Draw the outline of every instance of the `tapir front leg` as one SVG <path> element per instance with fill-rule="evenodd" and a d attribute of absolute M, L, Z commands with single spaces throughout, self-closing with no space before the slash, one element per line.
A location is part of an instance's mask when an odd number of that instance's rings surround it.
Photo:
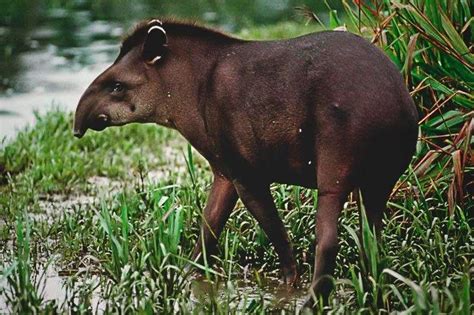
<path fill-rule="evenodd" d="M 296 283 L 297 279 L 296 265 L 291 245 L 283 223 L 279 217 L 268 184 L 262 184 L 251 180 L 247 182 L 234 181 L 234 184 L 240 197 L 244 204 L 258 222 L 275 248 L 280 260 L 283 276 L 283 280 L 287 283 L 292 285 Z"/>
<path fill-rule="evenodd" d="M 214 180 L 203 215 L 201 230 L 201 236 L 196 245 L 191 259 L 195 260 L 201 255 L 203 246 L 204 244 L 207 261 L 215 253 L 219 236 L 237 201 L 238 196 L 233 183 L 215 171 L 214 176 Z"/>

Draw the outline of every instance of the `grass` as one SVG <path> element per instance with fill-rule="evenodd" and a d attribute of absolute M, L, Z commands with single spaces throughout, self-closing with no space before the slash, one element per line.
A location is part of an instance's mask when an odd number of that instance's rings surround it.
<path fill-rule="evenodd" d="M 262 231 L 240 203 L 232 214 L 219 243 L 220 252 L 215 267 L 198 266 L 206 271 L 203 279 L 194 280 L 185 268 L 199 233 L 200 209 L 204 204 L 212 176 L 205 161 L 174 132 L 154 126 L 132 125 L 89 134 L 81 140 L 73 139 L 70 113 L 53 110 L 46 115 L 39 117 L 36 125 L 21 132 L 0 150 L 1 179 L 0 194 L 0 294 L 7 310 L 15 313 L 52 312 L 86 313 L 100 309 L 107 312 L 148 313 L 238 313 L 295 312 L 301 291 L 278 293 L 282 286 L 273 280 L 278 274 L 277 256 Z M 358 239 L 359 219 L 354 202 L 348 201 L 341 217 L 340 249 L 335 276 L 336 288 L 327 307 L 335 313 L 387 313 L 391 312 L 472 314 L 473 306 L 470 298 L 474 248 L 473 221 L 468 211 L 474 203 L 467 195 L 453 203 L 448 196 L 454 177 L 439 160 L 432 162 L 429 172 L 419 173 L 417 165 L 429 151 L 422 137 L 416 159 L 401 180 L 402 185 L 392 197 L 379 244 L 363 220 L 362 240 Z M 277 206 L 292 239 L 303 280 L 310 279 L 314 254 L 314 220 L 318 192 L 285 185 L 273 185 L 272 192 Z M 65 300 L 47 300 L 43 287 L 47 279 L 46 270 L 52 265 L 64 281 Z M 284 33 L 286 26 L 243 30 L 243 37 L 280 37 L 301 32 L 294 25 L 294 33 Z M 449 136 L 438 141 L 449 141 Z"/>

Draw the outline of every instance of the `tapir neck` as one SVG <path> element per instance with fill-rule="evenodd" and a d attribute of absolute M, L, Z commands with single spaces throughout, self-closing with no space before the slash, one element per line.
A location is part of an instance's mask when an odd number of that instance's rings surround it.
<path fill-rule="evenodd" d="M 167 80 L 169 86 L 168 97 L 170 110 L 168 119 L 173 128 L 177 130 L 203 155 L 209 160 L 213 160 L 212 152 L 214 152 L 211 139 L 209 138 L 205 123 L 205 112 L 204 108 L 210 104 L 203 103 L 208 101 L 212 98 L 209 98 L 210 89 L 209 84 L 212 80 L 213 73 L 216 66 L 219 61 L 219 51 L 235 43 L 237 40 L 230 38 L 228 42 L 197 38 L 190 38 L 186 36 L 175 36 L 170 35 L 169 48 L 173 55 L 174 60 L 169 60 L 174 64 L 167 68 L 172 69 Z"/>

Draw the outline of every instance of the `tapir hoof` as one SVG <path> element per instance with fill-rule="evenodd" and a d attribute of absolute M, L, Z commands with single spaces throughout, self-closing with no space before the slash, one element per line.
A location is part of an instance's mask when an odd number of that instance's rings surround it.
<path fill-rule="evenodd" d="M 316 302 L 315 301 L 312 295 L 307 295 L 302 306 L 301 311 L 304 313 L 303 311 L 308 310 L 312 310 L 314 307 Z"/>
<path fill-rule="evenodd" d="M 318 312 L 315 312 L 319 309 L 322 309 L 322 305 L 320 308 L 320 304 L 323 304 L 316 300 L 315 301 L 315 296 L 308 294 L 305 299 L 303 304 L 300 310 L 299 311 L 300 314 L 313 314 Z"/>
<path fill-rule="evenodd" d="M 330 277 L 326 277 L 321 278 L 318 282 L 312 284 L 310 288 L 307 296 L 303 305 L 302 309 L 311 309 L 313 310 L 321 308 L 329 304 L 329 296 L 333 289 L 333 283 Z"/>
<path fill-rule="evenodd" d="M 283 268 L 282 274 L 282 278 L 281 279 L 284 283 L 288 285 L 295 286 L 298 284 L 299 280 L 299 276 L 296 269 L 296 266 L 293 265 L 293 266 L 287 268 Z"/>

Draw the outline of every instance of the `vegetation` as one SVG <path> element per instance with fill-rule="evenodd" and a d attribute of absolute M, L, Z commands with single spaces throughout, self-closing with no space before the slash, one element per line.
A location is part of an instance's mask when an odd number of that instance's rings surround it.
<path fill-rule="evenodd" d="M 207 164 L 174 132 L 153 126 L 134 125 L 111 129 L 77 140 L 72 137 L 71 114 L 53 110 L 48 115 L 39 117 L 36 125 L 19 133 L 15 140 L 6 144 L 0 151 L 1 180 L 0 192 L 0 294 L 8 309 L 14 313 L 55 312 L 85 313 L 99 309 L 109 312 L 262 313 L 271 311 L 294 312 L 303 300 L 314 257 L 314 221 L 317 200 L 317 191 L 282 185 L 273 186 L 272 191 L 278 208 L 293 241 L 303 280 L 302 289 L 282 288 L 275 279 L 278 267 L 277 257 L 264 234 L 240 203 L 232 215 L 220 240 L 216 267 L 197 266 L 205 271 L 204 279 L 197 279 L 185 269 L 199 232 L 200 213 L 211 179 Z M 328 28 L 344 26 L 369 38 L 382 47 L 403 72 L 421 114 L 419 146 L 411 167 L 401 179 L 390 201 L 381 244 L 377 243 L 363 219 L 359 240 L 359 219 L 355 203 L 349 200 L 340 219 L 341 245 L 335 277 L 336 289 L 327 308 L 340 313 L 370 313 L 404 311 L 411 313 L 449 313 L 472 314 L 471 281 L 474 264 L 474 251 L 472 183 L 473 179 L 472 140 L 474 100 L 471 93 L 473 89 L 472 18 L 468 1 L 374 1 L 347 2 L 344 22 L 333 10 Z M 242 31 L 242 36 L 253 38 L 292 36 L 306 28 L 287 24 L 283 26 L 256 28 Z M 64 299 L 48 301 L 45 285 L 52 269 L 63 278 Z M 370 248 L 368 258 L 362 248 Z"/>
<path fill-rule="evenodd" d="M 474 128 L 474 96 L 472 92 L 474 88 L 474 18 L 472 14 L 472 3 L 468 0 L 453 1 L 445 0 L 435 0 L 431 1 L 419 0 L 402 1 L 376 0 L 365 1 L 355 0 L 356 6 L 351 6 L 344 0 L 347 23 L 343 24 L 337 17 L 337 12 L 332 11 L 330 26 L 346 26 L 349 31 L 363 35 L 382 48 L 403 73 L 407 85 L 420 111 L 420 140 L 417 152 L 417 158 L 413 165 L 413 171 L 428 194 L 437 193 L 447 197 L 449 213 L 453 214 L 455 205 L 468 206 L 463 203 L 474 190 L 474 157 L 472 153 L 472 132 Z M 447 185 L 438 185 L 444 181 Z"/>

